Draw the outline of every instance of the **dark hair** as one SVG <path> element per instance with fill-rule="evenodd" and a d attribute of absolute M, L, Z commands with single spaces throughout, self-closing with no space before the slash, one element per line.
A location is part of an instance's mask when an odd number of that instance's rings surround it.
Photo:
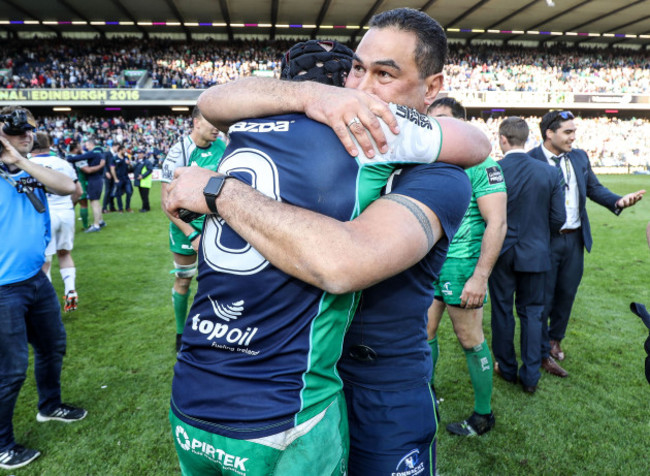
<path fill-rule="evenodd" d="M 444 30 L 438 22 L 425 13 L 411 8 L 397 8 L 373 16 L 367 25 L 371 28 L 394 28 L 408 32 L 413 32 L 417 38 L 414 59 L 419 71 L 421 79 L 441 72 L 447 60 L 447 40 Z"/>
<path fill-rule="evenodd" d="M 193 120 L 197 118 L 202 117 L 202 115 L 198 107 L 199 106 L 194 106 L 191 113 L 191 119 Z"/>
<path fill-rule="evenodd" d="M 38 132 L 35 134 L 34 141 L 33 150 L 49 149 L 51 145 L 51 141 L 49 135 L 45 132 Z"/>
<path fill-rule="evenodd" d="M 335 41 L 309 40 L 295 45 L 283 56 L 281 66 L 281 78 L 296 81 L 312 81 L 342 87 L 351 68 L 354 52 L 346 46 Z"/>
<path fill-rule="evenodd" d="M 563 122 L 574 119 L 574 115 L 569 111 L 564 111 L 560 110 L 558 111 L 551 111 L 544 115 L 540 123 L 540 129 L 542 137 L 542 140 L 546 140 L 546 131 L 550 129 L 550 130 L 554 132 L 559 129 L 562 123 Z"/>
<path fill-rule="evenodd" d="M 438 107 L 450 107 L 453 117 L 457 119 L 466 120 L 467 116 L 465 107 L 458 101 L 452 97 L 444 97 L 435 100 L 427 109 L 427 114 L 435 108 Z"/>
<path fill-rule="evenodd" d="M 499 127 L 499 135 L 505 137 L 511 146 L 524 146 L 529 136 L 529 128 L 525 120 L 517 116 L 511 116 L 502 121 Z"/>

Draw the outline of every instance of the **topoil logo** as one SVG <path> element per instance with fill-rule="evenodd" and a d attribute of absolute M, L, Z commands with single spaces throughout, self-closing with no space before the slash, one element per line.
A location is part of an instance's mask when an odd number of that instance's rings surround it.
<path fill-rule="evenodd" d="M 190 451 L 195 454 L 204 456 L 212 461 L 220 463 L 222 467 L 243 475 L 246 471 L 245 463 L 250 459 L 229 454 L 222 450 L 208 443 L 199 440 L 195 438 L 190 439 L 185 429 L 178 425 L 175 431 L 176 438 L 181 448 L 186 451 Z"/>
<path fill-rule="evenodd" d="M 288 132 L 289 130 L 290 121 L 277 121 L 275 122 L 255 123 L 239 122 L 231 126 L 229 132 L 256 132 L 260 133 L 277 132 Z"/>
<path fill-rule="evenodd" d="M 228 343 L 243 346 L 249 346 L 254 336 L 258 331 L 258 327 L 247 327 L 245 331 L 235 327 L 231 329 L 228 324 L 223 324 L 205 319 L 200 319 L 200 314 L 197 314 L 191 318 L 192 324 L 192 330 L 197 331 L 207 336 L 208 341 L 212 341 L 216 339 L 224 340 Z"/>

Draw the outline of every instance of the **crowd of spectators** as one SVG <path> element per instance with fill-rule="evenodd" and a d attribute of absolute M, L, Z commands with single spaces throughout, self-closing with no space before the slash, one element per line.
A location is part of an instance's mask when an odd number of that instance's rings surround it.
<path fill-rule="evenodd" d="M 93 136 L 98 138 L 105 146 L 112 143 L 122 143 L 130 153 L 143 149 L 158 165 L 163 160 L 171 145 L 177 141 L 181 134 L 187 134 L 192 130 L 189 115 L 167 115 L 127 120 L 118 116 L 110 118 L 87 116 L 61 116 L 40 118 L 40 128 L 50 133 L 54 141 L 63 148 L 72 139 L 82 142 L 87 138 Z M 614 117 L 577 118 L 575 120 L 577 127 L 575 147 L 583 149 L 587 152 L 592 162 L 592 166 L 615 166 L 644 167 L 650 170 L 650 157 L 647 153 L 650 148 L 650 120 L 639 118 L 625 119 Z M 498 126 L 503 118 L 472 118 L 471 122 L 487 134 L 493 145 L 493 157 L 500 158 L 501 154 L 498 144 Z M 539 128 L 540 117 L 525 117 L 531 131 L 526 150 L 540 145 L 541 139 Z"/>
<path fill-rule="evenodd" d="M 295 40 L 285 41 L 238 40 L 230 42 L 208 40 L 183 42 L 169 40 L 128 38 L 104 40 L 80 40 L 62 39 L 7 41 L 0 55 L 0 86 L 4 88 L 56 88 L 133 87 L 136 83 L 122 73 L 127 70 L 148 71 L 148 86 L 155 88 L 204 88 L 258 72 L 277 77 L 282 55 Z M 620 49 L 582 48 L 557 45 L 541 48 L 528 48 L 516 45 L 501 46 L 482 44 L 450 44 L 450 60 L 445 72 L 447 90 L 609 93 L 650 93 L 650 52 Z"/>
<path fill-rule="evenodd" d="M 81 144 L 91 137 L 97 139 L 98 143 L 105 147 L 115 143 L 124 145 L 130 155 L 141 150 L 158 165 L 162 162 L 170 147 L 177 142 L 182 134 L 188 134 L 191 130 L 191 122 L 189 116 L 177 115 L 163 115 L 127 120 L 119 116 L 112 117 L 78 116 L 63 116 L 43 117 L 39 119 L 39 129 L 48 132 L 56 146 L 65 152 L 69 143 L 73 140 Z"/>
<path fill-rule="evenodd" d="M 136 83 L 123 73 L 128 70 L 148 71 L 150 88 L 203 88 L 251 75 L 254 71 L 278 78 L 282 54 L 297 40 L 270 41 L 239 40 L 229 43 L 209 40 L 184 42 L 156 39 L 114 39 L 107 40 L 38 39 L 7 41 L 0 55 L 0 88 L 106 88 L 131 87 Z M 506 46 L 450 44 L 450 60 L 445 72 L 446 90 L 613 93 L 650 93 L 650 52 L 615 49 L 587 49 L 555 45 L 547 48 L 526 48 L 515 45 Z M 182 132 L 190 132 L 190 122 L 184 116 L 172 115 L 126 120 L 120 117 L 100 118 L 87 116 L 51 117 L 42 120 L 42 127 L 50 132 L 55 140 L 63 145 L 73 138 L 78 140 L 94 134 L 107 145 L 109 141 L 122 143 L 130 150 L 145 148 L 155 161 L 160 161 Z M 614 117 L 577 119 L 578 130 L 576 146 L 587 151 L 595 166 L 650 166 L 644 152 L 650 149 L 650 121 L 643 119 L 621 119 Z M 494 154 L 498 157 L 497 131 L 499 119 L 473 119 L 492 138 Z M 538 118 L 530 117 L 528 121 L 531 132 L 529 147 L 539 144 Z"/>
<path fill-rule="evenodd" d="M 7 42 L 0 54 L 0 87 L 5 88 L 99 88 L 134 87 L 137 83 L 123 73 L 128 70 L 149 72 L 149 86 L 155 88 L 202 88 L 250 75 L 254 71 L 266 71 L 273 76 L 278 77 L 281 56 L 294 41 L 275 41 L 239 40 L 232 42 L 202 41 L 183 42 L 153 39 L 147 40 L 120 39 L 102 40 L 24 40 Z"/>
<path fill-rule="evenodd" d="M 650 93 L 650 52 L 618 49 L 577 48 L 558 45 L 543 49 L 518 47 L 516 44 L 503 47 L 492 45 L 453 45 L 450 49 L 450 60 L 445 72 L 447 90 L 502 91 L 597 93 Z"/>
<path fill-rule="evenodd" d="M 644 167 L 650 171 L 650 157 L 647 153 L 650 148 L 650 120 L 643 118 L 624 119 L 616 117 L 603 117 L 586 118 L 576 117 L 574 121 L 576 125 L 576 139 L 573 146 L 586 151 L 593 167 Z M 489 118 L 485 120 L 478 118 L 472 118 L 471 122 L 485 132 L 491 140 L 493 157 L 498 159 L 502 157 L 498 142 L 498 128 L 502 118 Z M 530 116 L 524 118 L 528 124 L 530 133 L 526 147 L 527 151 L 541 144 L 541 135 L 539 127 L 541 117 Z"/>

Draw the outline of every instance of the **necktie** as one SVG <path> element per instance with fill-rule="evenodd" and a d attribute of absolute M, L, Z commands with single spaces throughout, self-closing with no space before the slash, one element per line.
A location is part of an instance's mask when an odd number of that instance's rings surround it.
<path fill-rule="evenodd" d="M 560 168 L 561 159 L 565 156 L 563 155 L 559 155 L 561 156 L 552 156 L 551 159 L 554 163 L 557 168 Z"/>
<path fill-rule="evenodd" d="M 566 154 L 563 154 L 559 156 L 552 156 L 551 158 L 554 163 L 556 167 L 561 169 L 561 163 L 564 158 L 565 164 L 565 169 L 563 172 L 563 176 L 565 183 L 566 189 L 569 189 L 569 183 L 571 176 L 571 169 L 570 165 L 569 160 Z"/>
<path fill-rule="evenodd" d="M 562 157 L 564 159 L 566 183 L 567 189 L 569 188 L 569 183 L 571 179 L 571 165 L 569 161 L 568 157 L 565 153 Z"/>

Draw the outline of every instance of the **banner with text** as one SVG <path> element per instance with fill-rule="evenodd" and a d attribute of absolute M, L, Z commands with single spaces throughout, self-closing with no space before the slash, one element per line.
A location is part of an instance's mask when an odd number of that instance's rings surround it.
<path fill-rule="evenodd" d="M 195 104 L 203 89 L 0 89 L 0 105 L 22 104 L 27 106 L 190 106 Z M 539 109 L 558 108 L 607 109 L 606 108 L 650 110 L 650 95 L 618 94 L 576 94 L 568 92 L 523 92 L 458 90 L 452 92 L 446 91 L 440 92 L 440 97 L 452 96 L 462 102 L 467 107 L 516 108 Z"/>

